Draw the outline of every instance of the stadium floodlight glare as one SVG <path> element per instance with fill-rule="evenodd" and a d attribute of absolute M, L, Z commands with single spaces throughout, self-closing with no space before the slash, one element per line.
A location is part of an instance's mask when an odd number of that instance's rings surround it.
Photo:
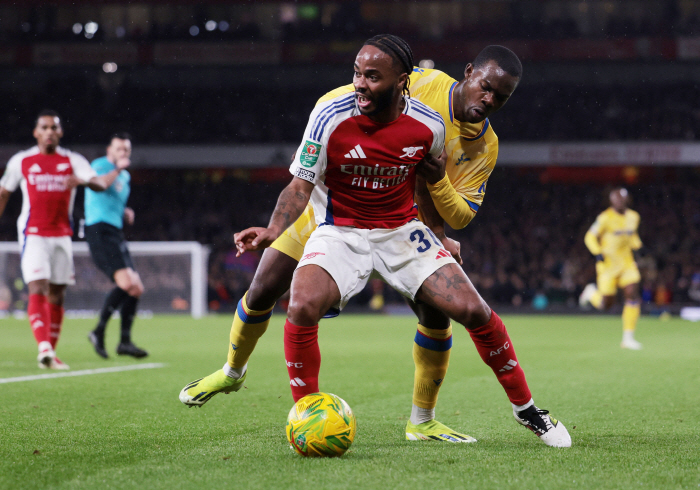
<path fill-rule="evenodd" d="M 81 33 L 83 29 L 83 27 L 81 23 L 74 23 L 72 27 L 72 32 L 77 35 Z"/>
<path fill-rule="evenodd" d="M 115 31 L 117 37 L 119 38 L 123 38 L 126 34 L 126 29 L 122 26 L 118 26 Z"/>
<path fill-rule="evenodd" d="M 112 73 L 116 72 L 118 67 L 116 63 L 112 62 L 105 62 L 102 67 L 104 72 L 107 73 Z"/>
<path fill-rule="evenodd" d="M 90 21 L 85 24 L 85 30 L 86 34 L 90 34 L 94 35 L 97 31 L 99 27 L 99 25 L 95 22 Z"/>
<path fill-rule="evenodd" d="M 190 27 L 189 32 L 192 37 L 193 35 L 193 37 L 198 35 L 200 31 L 199 27 L 198 27 L 195 25 L 194 25 Z"/>
<path fill-rule="evenodd" d="M 213 20 L 210 20 L 205 23 L 205 29 L 210 32 L 215 30 L 217 27 L 217 22 Z"/>
<path fill-rule="evenodd" d="M 230 26 L 230 25 L 227 21 L 223 20 L 219 22 L 218 27 L 220 31 L 224 32 L 228 30 Z"/>
<path fill-rule="evenodd" d="M 422 68 L 431 69 L 433 69 L 435 65 L 434 61 L 430 59 L 424 59 L 419 62 L 418 66 Z"/>

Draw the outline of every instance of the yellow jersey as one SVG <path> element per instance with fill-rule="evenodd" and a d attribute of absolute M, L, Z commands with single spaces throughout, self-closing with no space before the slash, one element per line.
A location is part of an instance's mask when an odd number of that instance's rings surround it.
<path fill-rule="evenodd" d="M 634 262 L 633 250 L 638 250 L 643 245 L 637 231 L 640 221 L 640 215 L 635 211 L 628 209 L 622 215 L 610 207 L 597 216 L 595 221 L 586 234 L 584 240 L 590 252 L 594 255 L 602 254 L 607 265 L 629 264 Z"/>
<path fill-rule="evenodd" d="M 436 202 L 435 189 L 444 193 L 455 192 L 468 206 L 469 212 L 461 212 L 455 204 L 447 207 L 447 213 L 440 213 L 453 228 L 464 228 L 474 216 L 483 202 L 487 182 L 495 166 L 498 154 L 498 139 L 488 119 L 480 123 L 467 123 L 456 120 L 453 113 L 453 94 L 458 81 L 438 70 L 414 67 L 410 80 L 409 90 L 412 97 L 440 113 L 446 126 L 445 150 L 447 154 L 446 179 L 428 187 Z M 318 102 L 322 102 L 346 93 L 354 91 L 354 86 L 350 84 L 338 88 L 321 97 Z"/>

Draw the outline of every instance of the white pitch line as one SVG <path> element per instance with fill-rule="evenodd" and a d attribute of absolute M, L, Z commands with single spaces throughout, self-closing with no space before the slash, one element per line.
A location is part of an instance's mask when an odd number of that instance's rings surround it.
<path fill-rule="evenodd" d="M 92 369 L 76 371 L 36 375 L 7 378 L 0 378 L 0 384 L 16 382 L 29 381 L 67 377 L 90 375 L 96 374 L 120 372 L 135 370 L 152 369 L 161 368 L 167 365 L 163 363 L 148 363 L 146 364 L 142 364 L 123 366 L 104 368 Z"/>

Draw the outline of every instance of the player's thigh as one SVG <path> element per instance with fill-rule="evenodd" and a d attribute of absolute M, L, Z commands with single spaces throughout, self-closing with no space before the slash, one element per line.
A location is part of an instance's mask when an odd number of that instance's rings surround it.
<path fill-rule="evenodd" d="M 70 236 L 62 237 L 51 237 L 52 244 L 50 262 L 51 260 L 51 274 L 50 283 L 57 285 L 71 285 L 75 284 L 75 279 L 72 244 L 72 240 Z"/>
<path fill-rule="evenodd" d="M 450 320 L 448 316 L 441 311 L 423 302 L 416 302 L 407 298 L 406 301 L 418 318 L 419 324 L 429 329 L 442 330 L 447 329 L 450 325 Z"/>
<path fill-rule="evenodd" d="M 28 284 L 35 281 L 44 280 L 48 281 L 51 277 L 51 246 L 46 237 L 35 235 L 26 235 L 22 243 L 21 256 L 21 269 L 24 282 Z"/>
<path fill-rule="evenodd" d="M 360 293 L 366 285 L 373 270 L 373 256 L 367 237 L 368 230 L 364 230 L 347 227 L 324 226 L 319 228 L 315 231 L 306 245 L 305 253 L 298 265 L 295 274 L 295 282 L 300 270 L 308 265 L 317 265 L 328 273 L 335 283 L 340 294 L 340 301 L 330 306 L 340 309 L 344 308 L 350 298 Z M 294 281 L 292 287 L 292 296 L 294 296 Z"/>
<path fill-rule="evenodd" d="M 641 275 L 638 268 L 636 264 L 632 263 L 627 265 L 624 269 L 620 275 L 618 284 L 621 289 L 626 289 L 630 286 L 636 285 L 638 290 L 638 285 L 641 280 Z"/>
<path fill-rule="evenodd" d="M 424 281 L 416 296 L 417 299 L 443 312 L 451 318 L 470 329 L 484 325 L 490 320 L 491 310 L 487 304 L 481 297 L 465 273 L 457 264 L 446 264 L 430 276 Z"/>
<path fill-rule="evenodd" d="M 112 226 L 105 223 L 99 223 L 85 227 L 85 233 L 91 255 L 96 267 L 116 283 L 115 272 L 127 268 L 134 268 L 126 243 L 120 230 Z M 126 288 L 118 284 L 120 288 L 126 290 Z"/>
<path fill-rule="evenodd" d="M 303 256 L 305 246 L 309 239 L 311 234 L 316 228 L 315 220 L 312 207 L 309 205 L 298 219 L 288 228 L 272 243 L 270 247 L 277 250 L 294 259 L 298 262 Z"/>
<path fill-rule="evenodd" d="M 299 326 L 311 326 L 316 325 L 327 311 L 340 302 L 341 294 L 337 284 L 331 275 L 323 268 L 314 264 L 309 264 L 297 269 L 294 274 L 294 278 L 292 282 L 288 314 L 290 321 Z"/>
<path fill-rule="evenodd" d="M 606 296 L 614 296 L 617 294 L 617 290 L 619 274 L 617 271 L 610 268 L 598 267 L 597 270 L 597 288 L 601 295 Z"/>
<path fill-rule="evenodd" d="M 298 264 L 298 260 L 276 249 L 268 248 L 264 252 L 246 296 L 246 304 L 251 310 L 262 311 L 271 308 L 274 304 L 290 287 L 294 272 Z"/>

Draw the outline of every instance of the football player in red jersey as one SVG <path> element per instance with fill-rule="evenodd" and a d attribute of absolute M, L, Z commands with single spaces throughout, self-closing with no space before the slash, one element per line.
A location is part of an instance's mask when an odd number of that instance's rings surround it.
<path fill-rule="evenodd" d="M 59 339 L 63 317 L 63 307 L 66 286 L 74 283 L 71 217 L 76 185 L 85 185 L 96 191 L 104 191 L 112 184 L 124 166 L 104 175 L 98 176 L 83 156 L 60 147 L 59 143 L 63 133 L 60 118 L 56 112 L 47 110 L 38 115 L 33 133 L 38 145 L 27 150 L 19 152 L 10 159 L 0 183 L 0 216 L 2 215 L 11 194 L 20 186 L 23 194 L 23 207 L 17 222 L 21 256 L 22 276 L 29 289 L 28 316 L 39 349 L 38 362 L 40 368 L 69 369 L 68 365 L 55 356 L 55 348 Z"/>
<path fill-rule="evenodd" d="M 285 355 L 295 400 L 318 389 L 320 358 L 317 342 L 318 321 L 330 308 L 342 308 L 365 284 L 371 273 L 379 273 L 385 281 L 411 299 L 420 301 L 446 313 L 467 328 L 482 358 L 492 369 L 508 394 L 516 420 L 531 430 L 550 446 L 568 447 L 572 441 L 563 425 L 535 406 L 506 329 L 499 317 L 490 309 L 440 242 L 424 224 L 412 221 L 413 216 L 405 205 L 407 196 L 413 197 L 416 164 L 423 158 L 431 162 L 425 172 L 432 172 L 444 136 L 433 125 L 433 139 L 409 130 L 400 135 L 391 131 L 413 114 L 422 114 L 428 124 L 435 112 L 402 96 L 413 65 L 408 46 L 396 36 L 377 36 L 366 43 L 356 60 L 354 97 L 350 99 L 342 95 L 318 105 L 312 114 L 304 139 L 290 170 L 296 177 L 281 194 L 269 226 L 265 228 L 251 228 L 235 235 L 239 252 L 267 247 L 300 216 L 310 199 L 313 203 L 318 227 L 311 235 L 292 280 L 292 292 L 285 331 Z M 181 401 L 191 405 L 200 405 L 218 392 L 237 391 L 236 386 L 210 391 L 198 383 L 211 377 L 191 383 L 181 393 Z M 446 338 L 427 338 L 420 340 L 432 350 L 450 349 L 451 336 Z M 253 312 L 239 309 L 246 323 L 257 323 L 269 318 L 270 311 Z M 396 144 L 403 146 L 401 154 L 391 147 Z M 474 439 L 458 434 L 466 442 Z M 366 159 L 365 166 L 354 159 Z M 409 154 L 416 159 L 401 160 Z M 241 385 L 246 373 L 236 381 Z"/>

